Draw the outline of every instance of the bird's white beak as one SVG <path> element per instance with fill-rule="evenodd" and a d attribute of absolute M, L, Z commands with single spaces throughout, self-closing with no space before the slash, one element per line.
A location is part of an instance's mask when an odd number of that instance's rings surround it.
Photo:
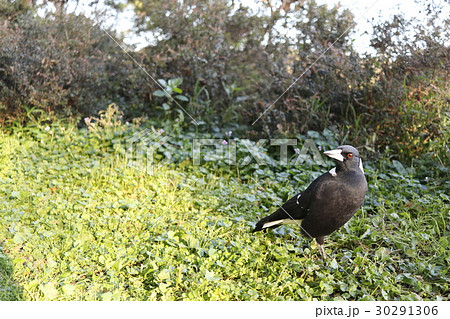
<path fill-rule="evenodd" d="M 340 161 L 344 161 L 344 156 L 340 153 L 342 153 L 342 150 L 340 149 L 334 149 L 336 150 L 325 151 L 324 154 L 332 158 Z"/>

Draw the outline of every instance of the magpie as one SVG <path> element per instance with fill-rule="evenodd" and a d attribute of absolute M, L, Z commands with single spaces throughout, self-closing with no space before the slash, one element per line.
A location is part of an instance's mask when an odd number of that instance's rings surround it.
<path fill-rule="evenodd" d="M 327 259 L 323 246 L 325 236 L 329 235 L 345 224 L 356 212 L 362 206 L 368 187 L 364 172 L 361 158 L 357 149 L 349 145 L 342 145 L 333 150 L 323 152 L 335 161 L 336 167 L 318 177 L 303 191 L 291 198 L 272 214 L 261 219 L 256 225 L 252 232 L 275 228 L 285 224 L 298 224 L 303 235 L 316 240 L 323 259 Z"/>

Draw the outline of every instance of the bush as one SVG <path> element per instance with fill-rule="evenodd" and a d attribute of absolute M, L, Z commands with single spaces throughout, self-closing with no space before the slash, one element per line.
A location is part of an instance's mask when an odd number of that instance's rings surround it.
<path fill-rule="evenodd" d="M 148 81 L 145 76 L 103 30 L 92 21 L 83 16 L 69 15 L 48 16 L 41 18 L 30 13 L 26 13 L 13 17 L 4 15 L 0 17 L 0 123 L 15 121 L 23 122 L 29 114 L 35 112 L 56 113 L 68 116 L 81 113 L 86 114 L 95 113 L 111 100 L 128 104 L 131 109 L 139 107 L 143 102 Z"/>
<path fill-rule="evenodd" d="M 384 122 L 386 127 L 392 128 L 383 130 L 382 140 L 378 142 L 385 146 L 389 146 L 397 156 L 403 158 L 420 157 L 424 155 L 431 157 L 437 157 L 441 164 L 448 163 L 449 158 L 448 153 L 448 144 L 450 135 L 449 130 L 449 110 L 450 92 L 446 87 L 445 82 L 436 80 L 434 84 L 430 82 L 428 86 L 422 85 L 414 88 L 406 87 L 404 92 L 405 96 L 402 102 L 387 109 L 387 116 Z"/>
<path fill-rule="evenodd" d="M 191 95 L 195 101 L 199 91 L 208 96 L 202 108 L 197 103 L 187 108 L 196 116 L 214 116 L 219 121 L 236 120 L 249 124 L 256 120 L 260 112 L 274 101 L 289 87 L 300 74 L 305 73 L 301 80 L 276 103 L 276 111 L 263 119 L 257 128 L 267 127 L 267 133 L 272 134 L 281 120 L 287 118 L 290 124 L 295 122 L 298 113 L 302 114 L 309 111 L 310 107 L 303 108 L 310 100 L 333 101 L 332 112 L 343 113 L 342 107 L 347 105 L 349 82 L 340 78 L 353 79 L 347 74 L 358 65 L 346 35 L 340 36 L 353 22 L 351 12 L 334 7 L 320 6 L 313 0 L 292 6 L 292 11 L 267 9 L 266 11 L 254 12 L 241 4 L 236 5 L 226 0 L 215 1 L 213 6 L 208 0 L 168 1 L 164 4 L 154 0 L 130 1 L 135 4 L 140 30 L 151 32 L 156 40 L 154 44 L 145 48 L 147 66 L 162 78 L 184 78 L 183 90 Z M 302 131 L 319 126 L 319 121 L 302 123 Z M 280 28 L 297 30 L 295 38 L 281 32 Z M 333 42 L 335 47 L 320 59 L 321 54 Z M 226 114 L 230 109 L 239 114 L 238 118 Z M 314 61 L 314 67 L 309 68 Z"/>
<path fill-rule="evenodd" d="M 85 17 L 61 13 L 40 18 L 34 15 L 33 8 L 19 4 L 0 5 L 0 122 L 22 120 L 37 110 L 68 115 L 77 114 L 92 115 L 112 102 L 122 106 L 125 118 L 147 115 L 165 117 L 184 116 L 179 105 L 207 129 L 235 125 L 248 128 L 248 135 L 261 137 L 279 135 L 290 136 L 331 127 L 342 134 L 339 142 L 365 146 L 382 152 L 390 145 L 404 161 L 424 153 L 447 160 L 447 127 L 449 50 L 447 41 L 449 37 L 448 18 L 441 16 L 437 7 L 429 6 L 427 25 L 399 16 L 375 26 L 371 44 L 378 52 L 372 56 L 362 56 L 353 50 L 350 36 L 353 20 L 352 13 L 337 6 L 331 8 L 311 0 L 293 2 L 289 5 L 281 5 L 281 1 L 261 3 L 263 10 L 255 12 L 241 4 L 226 0 L 170 0 L 163 2 L 154 0 L 130 1 L 135 7 L 137 28 L 153 35 L 155 43 L 132 55 L 146 69 L 144 73 L 101 28 Z M 183 99 L 173 104 L 148 76 L 160 80 L 180 79 L 179 92 L 183 93 Z"/>
<path fill-rule="evenodd" d="M 146 62 L 147 68 L 157 74 L 159 79 L 184 78 L 183 90 L 193 96 L 197 103 L 190 106 L 189 110 L 195 118 L 210 114 L 208 108 L 215 108 L 213 113 L 217 114 L 222 112 L 236 102 L 236 92 L 240 92 L 241 99 L 247 99 L 261 80 L 254 82 L 263 72 L 267 72 L 267 54 L 261 45 L 264 37 L 263 27 L 268 18 L 252 14 L 249 9 L 243 6 L 235 7 L 225 0 L 214 1 L 202 0 L 192 0 L 180 2 L 175 0 L 166 1 L 163 5 L 160 1 L 150 0 L 135 2 L 138 19 L 138 24 L 142 30 L 151 32 L 156 39 L 155 43 L 145 48 Z M 215 101 L 210 106 L 209 101 Z M 202 96 L 198 97 L 199 92 Z"/>
<path fill-rule="evenodd" d="M 391 20 L 375 26 L 371 45 L 379 52 L 372 63 L 376 76 L 370 89 L 370 95 L 366 95 L 366 103 L 372 107 L 367 108 L 371 122 L 371 130 L 377 137 L 377 143 L 380 148 L 390 147 L 401 158 L 407 160 L 426 154 L 440 158 L 441 164 L 448 161 L 448 125 L 449 105 L 448 70 L 450 66 L 450 52 L 448 46 L 449 30 L 449 18 L 438 19 L 437 13 L 433 15 L 429 12 L 430 17 L 426 26 L 414 20 L 409 21 L 400 16 L 394 16 Z M 440 12 L 434 8 L 435 12 Z"/>
<path fill-rule="evenodd" d="M 150 31 L 156 39 L 154 44 L 144 49 L 149 67 L 163 78 L 181 77 L 185 80 L 183 90 L 192 97 L 188 110 L 194 116 L 219 123 L 235 121 L 249 125 L 268 109 L 252 128 L 253 135 L 292 135 L 333 126 L 342 133 L 342 141 L 382 149 L 395 141 L 398 155 L 404 159 L 418 155 L 422 148 L 409 148 L 412 133 L 421 136 L 429 135 L 428 124 L 419 125 L 418 121 L 430 121 L 433 113 L 443 114 L 446 108 L 445 85 L 439 88 L 441 103 L 437 110 L 411 120 L 405 120 L 409 115 L 402 111 L 405 104 L 416 113 L 424 107 L 414 104 L 405 93 L 426 88 L 429 92 L 431 83 L 444 84 L 449 63 L 447 46 L 445 40 L 448 36 L 447 20 L 439 16 L 437 8 L 429 7 L 427 27 L 422 23 L 399 16 L 375 26 L 371 44 L 378 52 L 373 56 L 362 56 L 354 51 L 348 33 L 352 30 L 353 17 L 350 11 L 318 4 L 312 0 L 294 4 L 289 7 L 272 8 L 256 13 L 241 5 L 234 6 L 227 0 L 216 1 L 214 7 L 207 0 L 169 1 L 162 5 L 152 0 L 140 1 L 129 1 L 135 4 L 138 17 L 137 24 L 141 30 Z M 439 140 L 445 126 L 442 116 L 434 119 L 432 135 Z M 198 99 L 199 91 L 206 98 Z M 445 143 L 440 143 L 440 153 Z"/>

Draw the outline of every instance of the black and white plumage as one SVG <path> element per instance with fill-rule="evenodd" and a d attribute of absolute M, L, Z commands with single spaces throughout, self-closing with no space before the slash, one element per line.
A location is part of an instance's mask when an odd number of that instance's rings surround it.
<path fill-rule="evenodd" d="M 312 182 L 306 190 L 294 196 L 285 203 L 274 213 L 260 220 L 256 225 L 253 232 L 279 227 L 284 224 L 299 224 L 302 234 L 310 238 L 315 238 L 324 260 L 326 256 L 323 246 L 325 236 L 329 235 L 342 226 L 353 216 L 363 203 L 368 187 L 364 173 L 361 158 L 357 149 L 349 145 L 343 145 L 333 150 L 324 152 L 324 154 L 334 159 L 336 167 L 320 176 Z"/>

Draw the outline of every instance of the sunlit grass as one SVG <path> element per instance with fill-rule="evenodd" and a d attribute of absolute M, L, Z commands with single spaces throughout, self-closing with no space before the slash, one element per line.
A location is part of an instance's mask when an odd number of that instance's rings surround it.
<path fill-rule="evenodd" d="M 383 172 L 379 172 L 380 163 L 367 163 L 367 172 L 370 188 L 366 204 L 347 225 L 327 238 L 325 246 L 330 258 L 326 264 L 322 261 L 315 245 L 301 236 L 294 226 L 280 228 L 274 232 L 251 234 L 250 230 L 258 218 L 274 209 L 296 191 L 305 187 L 324 168 L 307 162 L 303 167 L 285 168 L 277 166 L 237 168 L 207 163 L 199 167 L 191 166 L 189 158 L 169 167 L 159 166 L 149 174 L 143 169 L 132 165 L 116 142 L 124 138 L 111 133 L 106 142 L 91 136 L 85 131 L 54 124 L 51 132 L 38 126 L 13 135 L 3 134 L 0 138 L 1 157 L 0 164 L 0 298 L 31 300 L 354 300 L 432 300 L 449 298 L 449 224 L 448 198 L 442 185 L 423 185 L 411 175 L 401 174 L 385 160 Z M 177 143 L 190 143 L 180 137 Z"/>

